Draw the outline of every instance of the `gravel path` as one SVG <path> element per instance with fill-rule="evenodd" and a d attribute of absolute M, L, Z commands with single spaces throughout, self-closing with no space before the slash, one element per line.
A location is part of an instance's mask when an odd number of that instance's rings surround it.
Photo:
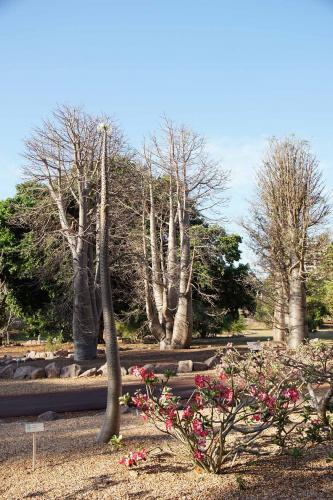
<path fill-rule="evenodd" d="M 324 446 L 311 451 L 304 457 L 297 459 L 277 457 L 241 465 L 231 472 L 220 477 L 198 472 L 184 456 L 179 454 L 181 448 L 175 441 L 158 432 L 148 424 L 143 424 L 142 419 L 134 414 L 124 414 L 123 418 L 122 433 L 124 437 L 124 450 L 111 453 L 109 445 L 97 445 L 94 440 L 101 422 L 101 415 L 90 415 L 67 418 L 45 424 L 46 431 L 38 435 L 38 458 L 36 471 L 31 473 L 31 436 L 24 433 L 22 422 L 0 424 L 1 457 L 0 462 L 0 498 L 4 500 L 17 500 L 35 498 L 48 500 L 105 499 L 111 500 L 130 499 L 208 500 L 219 499 L 293 499 L 333 499 L 333 469 L 331 463 L 326 461 L 328 453 L 332 453 L 332 447 Z M 128 470 L 118 463 L 120 456 L 139 447 L 151 450 L 151 457 L 136 470 Z M 246 490 L 240 490 L 237 481 L 241 475 Z"/>

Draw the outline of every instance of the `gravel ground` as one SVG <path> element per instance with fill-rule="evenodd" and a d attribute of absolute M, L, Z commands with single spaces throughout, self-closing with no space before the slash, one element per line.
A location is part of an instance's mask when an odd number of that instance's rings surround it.
<path fill-rule="evenodd" d="M 133 413 L 123 415 L 122 433 L 124 437 L 124 450 L 112 453 L 109 446 L 95 444 L 95 436 L 101 423 L 101 415 L 67 416 L 66 418 L 45 424 L 46 431 L 39 434 L 37 442 L 38 458 L 36 472 L 31 472 L 31 436 L 24 433 L 22 420 L 0 425 L 1 456 L 0 461 L 0 499 L 7 500 L 32 498 L 65 500 L 80 499 L 160 499 L 187 500 L 199 498 L 203 500 L 228 499 L 331 499 L 333 495 L 333 465 L 326 461 L 333 446 L 322 446 L 297 459 L 277 457 L 238 465 L 232 472 L 218 476 L 203 473 L 193 468 L 192 464 L 180 453 L 180 447 L 175 441 L 160 433 Z M 141 446 L 152 452 L 148 461 L 135 470 L 128 470 L 118 463 L 120 456 Z M 245 489 L 239 489 L 240 476 Z"/>

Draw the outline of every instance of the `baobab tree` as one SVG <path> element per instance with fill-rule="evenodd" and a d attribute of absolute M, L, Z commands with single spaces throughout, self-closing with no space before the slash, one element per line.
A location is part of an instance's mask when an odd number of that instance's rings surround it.
<path fill-rule="evenodd" d="M 77 108 L 62 106 L 53 113 L 52 120 L 45 120 L 40 128 L 35 129 L 33 136 L 26 141 L 25 156 L 28 162 L 25 171 L 27 177 L 43 187 L 47 186 L 54 209 L 59 221 L 59 229 L 70 250 L 73 269 L 73 335 L 75 355 L 75 360 L 93 359 L 96 355 L 97 342 L 100 326 L 102 308 L 100 295 L 98 245 L 96 243 L 99 197 L 98 180 L 101 161 L 101 147 L 99 134 L 97 128 L 100 118 L 91 116 Z M 123 146 L 121 135 L 115 127 L 108 145 L 110 157 L 119 154 Z"/>
<path fill-rule="evenodd" d="M 255 202 L 252 206 L 250 223 L 245 224 L 255 249 L 267 271 L 271 274 L 275 282 L 276 295 L 275 304 L 275 326 L 283 332 L 286 328 L 286 315 L 288 319 L 288 342 L 291 347 L 295 347 L 303 341 L 307 334 L 306 291 L 306 273 L 305 264 L 311 254 L 311 242 L 329 213 L 329 208 L 324 192 L 321 172 L 316 158 L 311 152 L 308 142 L 292 137 L 280 140 L 271 139 L 266 156 L 257 176 L 257 189 Z"/>
<path fill-rule="evenodd" d="M 208 155 L 204 138 L 184 126 L 178 127 L 166 119 L 163 124 L 160 137 L 153 136 L 149 145 L 145 145 L 143 155 L 144 179 L 142 191 L 143 205 L 142 228 L 146 309 L 151 332 L 160 342 L 161 348 L 187 348 L 191 341 L 193 321 L 192 302 L 192 288 L 193 264 L 195 257 L 195 249 L 191 249 L 190 228 L 195 215 L 200 210 L 207 210 L 221 201 L 221 194 L 226 188 L 227 174 Z M 157 188 L 160 183 L 168 184 L 167 190 L 164 190 L 164 205 L 162 209 L 163 198 Z"/>

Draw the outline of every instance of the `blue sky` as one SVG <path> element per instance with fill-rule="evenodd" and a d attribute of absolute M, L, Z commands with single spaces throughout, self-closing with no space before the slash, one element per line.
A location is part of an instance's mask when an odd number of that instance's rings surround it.
<path fill-rule="evenodd" d="M 83 105 L 90 112 L 104 111 L 116 118 L 132 144 L 138 148 L 143 137 L 156 128 L 163 112 L 176 121 L 185 122 L 206 136 L 212 152 L 232 174 L 229 196 L 230 200 L 226 213 L 231 230 L 237 229 L 236 220 L 247 211 L 246 199 L 252 194 L 254 166 L 259 162 L 267 137 L 293 133 L 310 141 L 321 163 L 329 191 L 333 186 L 333 0 L 76 0 L 0 0 L 0 199 L 13 194 L 15 185 L 19 181 L 24 137 L 28 136 L 31 129 L 59 103 Z"/>

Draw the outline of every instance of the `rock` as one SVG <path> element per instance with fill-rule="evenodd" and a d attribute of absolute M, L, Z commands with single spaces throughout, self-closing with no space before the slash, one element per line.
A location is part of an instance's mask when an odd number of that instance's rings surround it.
<path fill-rule="evenodd" d="M 54 352 L 54 355 L 58 357 L 67 357 L 68 355 L 69 354 L 67 349 L 58 349 L 58 350 Z"/>
<path fill-rule="evenodd" d="M 56 358 L 55 357 L 54 353 L 49 351 L 45 353 L 45 357 L 47 360 L 52 359 Z"/>
<path fill-rule="evenodd" d="M 0 369 L 0 379 L 12 379 L 15 371 L 15 367 L 11 364 L 8 365 Z"/>
<path fill-rule="evenodd" d="M 123 376 L 127 375 L 127 371 L 125 367 L 121 366 L 121 375 Z"/>
<path fill-rule="evenodd" d="M 44 352 L 36 352 L 35 357 L 35 359 L 45 359 L 46 357 L 46 353 Z"/>
<path fill-rule="evenodd" d="M 98 369 L 97 374 L 102 375 L 106 375 L 107 373 L 107 365 L 106 363 L 104 364 Z"/>
<path fill-rule="evenodd" d="M 80 366 L 79 365 L 74 363 L 70 365 L 62 367 L 60 373 L 60 377 L 63 378 L 74 378 L 79 376 L 81 372 L 82 371 Z"/>
<path fill-rule="evenodd" d="M 180 360 L 178 363 L 177 373 L 188 373 L 192 372 L 193 368 L 193 364 L 192 360 Z"/>
<path fill-rule="evenodd" d="M 26 358 L 29 359 L 35 359 L 37 353 L 35 352 L 37 351 L 28 351 L 26 354 Z"/>
<path fill-rule="evenodd" d="M 147 371 L 151 371 L 154 372 L 155 370 L 156 365 L 154 364 L 146 364 L 142 367 Z"/>
<path fill-rule="evenodd" d="M 33 370 L 30 377 L 32 379 L 30 380 L 42 379 L 46 377 L 45 369 L 43 368 L 37 368 Z"/>
<path fill-rule="evenodd" d="M 35 369 L 36 368 L 29 365 L 25 365 L 25 366 L 18 367 L 15 371 L 13 378 L 14 379 L 19 380 L 23 380 L 30 379 L 32 373 Z"/>
<path fill-rule="evenodd" d="M 98 371 L 97 368 L 98 367 L 93 367 L 89 369 L 80 374 L 79 377 L 89 377 L 96 376 Z"/>
<path fill-rule="evenodd" d="M 136 366 L 130 366 L 127 371 L 129 375 L 132 375 L 133 374 L 133 370 L 138 367 Z"/>
<path fill-rule="evenodd" d="M 178 364 L 174 363 L 170 363 L 168 364 L 156 364 L 155 367 L 155 373 L 159 374 L 163 374 L 167 371 L 171 371 L 172 373 L 176 374 L 178 369 Z"/>
<path fill-rule="evenodd" d="M 130 412 L 130 409 L 128 405 L 120 405 L 120 410 L 121 414 L 124 414 Z"/>
<path fill-rule="evenodd" d="M 57 366 L 55 362 L 54 362 L 45 366 L 45 371 L 47 378 L 58 378 L 60 375 L 60 371 L 61 371 L 59 366 Z"/>
<path fill-rule="evenodd" d="M 97 351 L 97 355 L 105 355 L 105 349 L 98 348 Z"/>
<path fill-rule="evenodd" d="M 74 359 L 74 353 L 69 353 L 67 356 L 68 359 Z"/>
<path fill-rule="evenodd" d="M 163 350 L 171 350 L 171 344 L 166 342 L 163 340 L 161 341 L 160 342 L 160 348 L 161 352 Z"/>
<path fill-rule="evenodd" d="M 213 356 L 205 360 L 204 362 L 210 370 L 214 368 L 219 364 L 220 364 L 220 356 L 216 355 Z"/>
<path fill-rule="evenodd" d="M 37 421 L 39 422 L 43 422 L 56 420 L 60 417 L 59 416 L 56 412 L 52 411 L 47 411 L 43 413 L 39 415 L 38 414 Z"/>
<path fill-rule="evenodd" d="M 193 365 L 193 371 L 203 371 L 208 370 L 208 367 L 206 363 L 204 362 L 194 362 Z"/>

